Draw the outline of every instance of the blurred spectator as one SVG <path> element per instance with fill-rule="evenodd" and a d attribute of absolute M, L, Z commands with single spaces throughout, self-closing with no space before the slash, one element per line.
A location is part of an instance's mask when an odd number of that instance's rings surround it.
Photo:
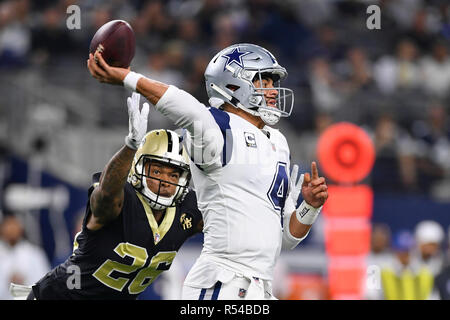
<path fill-rule="evenodd" d="M 309 27 L 313 27 L 322 24 L 326 23 L 331 17 L 333 13 L 334 8 L 331 2 L 326 0 L 305 0 L 296 2 L 297 10 L 297 14 L 305 24 Z"/>
<path fill-rule="evenodd" d="M 446 262 L 445 266 L 440 273 L 436 276 L 435 281 L 435 287 L 439 294 L 440 299 L 445 300 L 450 300 L 450 228 L 449 226 L 447 233 L 447 251 Z"/>
<path fill-rule="evenodd" d="M 434 97 L 443 98 L 449 96 L 450 88 L 450 59 L 447 47 L 443 42 L 436 42 L 433 46 L 431 56 L 426 56 L 423 60 L 421 65 L 424 78 L 423 81 L 423 86 L 427 93 Z"/>
<path fill-rule="evenodd" d="M 426 8 L 423 7 L 415 12 L 411 27 L 408 32 L 406 32 L 405 36 L 411 38 L 417 45 L 419 49 L 422 53 L 426 53 L 432 45 L 435 35 L 438 30 L 439 25 L 436 16 Z"/>
<path fill-rule="evenodd" d="M 411 259 L 411 251 L 414 245 L 414 239 L 411 233 L 407 231 L 400 231 L 394 235 L 392 245 L 395 255 L 390 265 L 386 265 L 381 269 L 382 289 L 384 299 L 389 300 L 426 300 L 431 298 L 433 286 L 433 273 L 426 267 L 416 263 Z"/>
<path fill-rule="evenodd" d="M 366 260 L 367 270 L 367 277 L 364 289 L 364 299 L 371 300 L 378 300 L 383 299 L 382 291 L 380 286 L 381 282 L 381 269 L 388 265 L 392 264 L 394 257 L 391 248 L 391 231 L 388 225 L 379 223 L 372 226 L 371 241 L 371 250 Z"/>
<path fill-rule="evenodd" d="M 16 67 L 25 65 L 27 57 L 31 47 L 31 34 L 27 22 L 30 4 L 28 0 L 19 0 L 15 1 L 6 1 L 0 4 L 0 67 Z"/>
<path fill-rule="evenodd" d="M 391 247 L 391 231 L 388 225 L 379 223 L 381 224 L 374 224 L 372 228 L 371 239 L 371 251 L 368 260 L 369 265 L 372 264 L 382 266 L 386 261 L 390 261 L 392 256 Z"/>
<path fill-rule="evenodd" d="M 427 267 L 434 276 L 438 274 L 442 269 L 444 261 L 444 255 L 441 247 L 444 239 L 444 231 L 440 224 L 434 221 L 428 220 L 420 222 L 416 227 L 415 232 L 416 251 L 414 253 L 413 259 L 418 263 Z"/>
<path fill-rule="evenodd" d="M 81 32 L 71 32 L 72 37 L 78 36 L 77 40 L 79 43 L 79 47 L 80 52 L 86 56 L 89 49 L 90 43 L 95 32 L 103 25 L 112 19 L 112 15 L 111 10 L 109 6 L 98 6 L 93 9 L 89 16 L 85 18 L 88 21 L 82 21 L 82 27 Z"/>
<path fill-rule="evenodd" d="M 185 60 L 185 55 L 186 49 L 185 44 L 181 41 L 177 40 L 173 40 L 167 42 L 164 47 L 164 54 L 166 58 L 167 64 L 167 69 L 173 73 L 178 73 L 179 78 L 182 78 L 182 73 L 189 71 L 189 67 Z"/>
<path fill-rule="evenodd" d="M 58 6 L 55 6 L 46 8 L 42 15 L 42 23 L 32 29 L 32 37 L 33 63 L 40 65 L 52 65 L 60 61 L 64 61 L 75 47 L 69 35 L 66 25 L 65 15 L 66 15 L 65 9 Z"/>
<path fill-rule="evenodd" d="M 375 191 L 386 191 L 391 192 L 412 191 L 417 190 L 418 181 L 416 176 L 415 157 L 415 144 L 407 132 L 401 129 L 392 116 L 388 114 L 384 114 L 379 117 L 375 126 L 374 141 L 376 153 L 376 158 L 374 166 L 371 173 L 371 184 Z"/>
<path fill-rule="evenodd" d="M 143 69 L 139 70 L 139 72 L 154 79 L 165 83 L 169 83 L 178 87 L 182 87 L 183 83 L 182 76 L 179 71 L 176 71 L 168 68 L 168 59 L 166 54 L 163 50 L 159 50 L 149 54 L 147 61 L 148 61 L 147 65 Z"/>
<path fill-rule="evenodd" d="M 393 17 L 393 20 L 395 20 L 399 29 L 403 30 L 407 29 L 412 28 L 416 14 L 423 4 L 423 0 L 393 0 L 395 1 L 389 0 L 391 1 L 386 1 L 386 10 L 387 14 Z"/>
<path fill-rule="evenodd" d="M 398 42 L 395 56 L 383 56 L 374 64 L 374 77 L 378 87 L 383 93 L 388 94 L 392 93 L 398 89 L 414 89 L 420 84 L 421 78 L 420 68 L 417 63 L 418 54 L 416 45 L 410 39 L 403 39 Z"/>
<path fill-rule="evenodd" d="M 314 119 L 314 131 L 309 131 L 301 135 L 297 140 L 296 146 L 292 148 L 291 152 L 294 159 L 299 159 L 299 165 L 305 167 L 300 167 L 300 169 L 307 170 L 311 162 L 317 160 L 317 143 L 320 136 L 333 122 L 332 117 L 327 113 L 318 113 Z M 288 139 L 289 139 L 289 131 L 286 131 L 287 135 Z M 289 141 L 295 138 L 293 134 L 291 139 Z"/>
<path fill-rule="evenodd" d="M 325 57 L 331 62 L 334 62 L 342 58 L 345 51 L 344 46 L 340 40 L 337 30 L 329 25 L 325 24 L 320 26 L 316 29 L 316 38 L 318 42 L 316 52 L 313 54 Z"/>
<path fill-rule="evenodd" d="M 333 72 L 327 59 L 319 57 L 312 60 L 310 64 L 310 80 L 309 78 L 312 94 L 312 101 L 315 107 L 318 112 L 336 112 L 339 108 L 344 98 L 343 89 L 339 80 Z"/>
<path fill-rule="evenodd" d="M 202 31 L 199 26 L 198 21 L 192 18 L 184 19 L 180 21 L 179 20 L 177 34 L 178 39 L 184 43 L 187 50 L 193 52 L 189 52 L 189 55 L 192 56 L 196 53 L 203 50 L 207 48 L 207 44 L 202 41 Z"/>
<path fill-rule="evenodd" d="M 194 57 L 192 62 L 190 66 L 191 68 L 186 77 L 186 80 L 183 86 L 184 88 L 201 102 L 205 104 L 205 105 L 209 105 L 208 98 L 205 88 L 204 83 L 204 72 L 209 62 L 209 57 L 203 54 L 199 54 Z"/>
<path fill-rule="evenodd" d="M 446 171 L 450 170 L 450 163 L 448 160 L 450 156 L 450 127 L 448 121 L 448 117 L 446 109 L 440 104 L 432 103 L 427 110 L 427 118 L 424 120 L 418 120 L 414 122 L 412 131 L 417 143 L 417 156 L 416 160 L 418 173 L 418 181 L 420 181 L 420 187 L 423 192 L 429 193 L 434 184 L 442 180 L 445 176 Z"/>
<path fill-rule="evenodd" d="M 366 88 L 370 86 L 372 82 L 372 67 L 370 62 L 367 57 L 366 52 L 362 48 L 358 47 L 353 47 L 347 50 L 346 59 L 338 65 L 337 73 L 340 74 L 346 83 L 347 90 L 352 91 L 357 91 Z"/>
<path fill-rule="evenodd" d="M 196 20 L 198 21 L 201 31 L 202 30 L 205 37 L 204 39 L 210 43 L 214 41 L 215 34 L 213 24 L 214 24 L 219 13 L 223 12 L 224 1 L 220 0 L 205 0 L 201 2 L 203 4 L 201 8 L 196 16 Z"/>
<path fill-rule="evenodd" d="M 213 25 L 213 34 L 217 35 L 213 39 L 213 46 L 216 52 L 218 52 L 223 49 L 237 42 L 238 42 L 238 37 L 234 23 L 231 14 L 218 14 L 214 20 Z"/>
<path fill-rule="evenodd" d="M 12 299 L 9 293 L 9 286 L 11 282 L 24 285 L 32 285 L 44 274 L 50 270 L 50 266 L 47 258 L 43 250 L 27 241 L 24 237 L 24 232 L 22 224 L 18 218 L 12 215 L 7 215 L 3 220 L 0 225 L 0 299 Z"/>
<path fill-rule="evenodd" d="M 441 15 L 442 24 L 441 29 L 441 33 L 448 41 L 450 38 L 450 4 L 443 0 L 440 4 L 439 8 Z"/>
<path fill-rule="evenodd" d="M 157 1 L 147 1 L 143 7 L 139 11 L 139 15 L 135 22 L 136 31 L 138 34 L 149 35 L 158 35 L 162 37 L 169 34 L 173 25 L 174 21 L 167 13 L 166 7 L 163 5 L 163 1 Z"/>

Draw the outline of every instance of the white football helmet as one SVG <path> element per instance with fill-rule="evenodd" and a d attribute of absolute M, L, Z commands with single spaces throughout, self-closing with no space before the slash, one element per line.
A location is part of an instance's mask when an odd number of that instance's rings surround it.
<path fill-rule="evenodd" d="M 287 73 L 286 69 L 279 65 L 274 56 L 267 50 L 257 45 L 251 44 L 236 44 L 224 49 L 214 56 L 208 65 L 205 72 L 206 88 L 212 106 L 216 107 L 224 102 L 229 103 L 235 107 L 240 108 L 253 115 L 258 116 L 268 125 L 273 125 L 277 123 L 281 117 L 287 117 L 291 114 L 294 103 L 294 96 L 292 90 L 280 86 L 280 81 L 287 77 Z M 275 90 L 278 92 L 276 99 L 276 108 L 267 105 L 264 96 L 264 90 Z M 267 76 L 271 77 L 274 83 L 274 88 L 258 88 L 254 86 L 253 81 L 259 80 L 262 85 L 262 79 Z"/>
<path fill-rule="evenodd" d="M 168 207 L 172 207 L 183 200 L 188 191 L 188 187 L 190 179 L 189 159 L 186 151 L 182 144 L 182 139 L 175 131 L 161 129 L 148 132 L 144 137 L 135 155 L 131 169 L 128 177 L 128 181 L 137 191 L 141 193 L 152 209 L 158 210 L 162 210 Z M 169 165 L 180 169 L 181 174 L 174 194 L 170 197 L 166 197 L 160 196 L 159 191 L 155 193 L 150 190 L 147 185 L 147 178 L 149 178 L 145 171 L 146 164 L 153 161 L 158 161 L 165 165 Z M 154 179 L 162 181 L 166 183 L 173 184 L 171 182 L 152 177 Z"/>

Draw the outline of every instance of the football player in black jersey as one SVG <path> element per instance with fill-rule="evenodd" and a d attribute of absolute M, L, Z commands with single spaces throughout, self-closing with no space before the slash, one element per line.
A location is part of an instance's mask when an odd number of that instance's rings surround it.
<path fill-rule="evenodd" d="M 73 254 L 63 263 L 52 270 L 34 285 L 27 299 L 134 299 L 150 285 L 161 272 L 168 270 L 178 250 L 187 238 L 202 230 L 203 224 L 201 212 L 198 210 L 195 192 L 187 190 L 190 178 L 188 157 L 179 135 L 171 130 L 155 130 L 145 134 L 147 129 L 148 103 L 139 110 L 139 94 L 133 93 L 132 97 L 128 98 L 129 126 L 130 132 L 125 140 L 125 144 L 113 157 L 106 166 L 101 174 L 94 174 L 94 182 L 89 191 L 89 198 L 81 231 L 75 236 Z"/>

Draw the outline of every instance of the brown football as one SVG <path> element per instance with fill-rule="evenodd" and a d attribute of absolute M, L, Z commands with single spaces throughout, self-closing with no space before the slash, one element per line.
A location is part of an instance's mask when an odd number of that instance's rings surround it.
<path fill-rule="evenodd" d="M 93 37 L 90 44 L 90 53 L 94 54 L 95 51 L 99 51 L 105 60 L 110 66 L 128 68 L 135 54 L 135 36 L 132 28 L 125 20 L 113 20 L 108 22 L 99 28 Z"/>

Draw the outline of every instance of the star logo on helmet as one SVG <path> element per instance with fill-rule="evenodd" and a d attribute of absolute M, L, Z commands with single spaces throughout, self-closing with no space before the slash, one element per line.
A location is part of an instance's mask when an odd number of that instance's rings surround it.
<path fill-rule="evenodd" d="M 242 60 L 242 57 L 251 53 L 253 52 L 241 52 L 239 51 L 239 47 L 235 47 L 232 52 L 228 54 L 223 55 L 221 56 L 227 59 L 227 60 L 224 66 L 224 70 L 226 69 L 226 65 L 227 66 L 234 62 L 235 63 L 242 68 L 244 68 Z"/>

